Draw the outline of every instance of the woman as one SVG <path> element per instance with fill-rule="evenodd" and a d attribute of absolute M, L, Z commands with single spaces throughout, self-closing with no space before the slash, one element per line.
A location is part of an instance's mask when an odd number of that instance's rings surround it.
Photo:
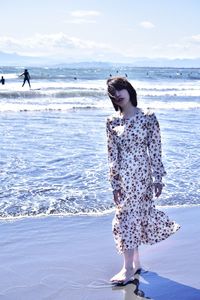
<path fill-rule="evenodd" d="M 108 155 L 111 185 L 113 190 L 114 201 L 116 205 L 116 212 L 113 221 L 113 234 L 118 252 L 124 256 L 124 264 L 121 271 L 110 280 L 115 283 L 126 284 L 133 276 L 137 272 L 141 270 L 138 248 L 141 244 L 153 244 L 165 239 L 179 229 L 179 225 L 172 221 L 162 212 L 156 209 L 153 199 L 153 192 L 157 198 L 161 195 L 163 186 L 162 177 L 166 174 L 161 159 L 161 144 L 159 124 L 154 113 L 144 113 L 141 109 L 137 108 L 137 95 L 135 90 L 128 80 L 122 77 L 116 77 L 107 79 L 108 94 L 117 113 L 107 119 Z"/>

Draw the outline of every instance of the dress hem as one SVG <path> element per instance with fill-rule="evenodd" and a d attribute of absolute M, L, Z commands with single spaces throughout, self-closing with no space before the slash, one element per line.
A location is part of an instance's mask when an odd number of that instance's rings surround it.
<path fill-rule="evenodd" d="M 178 231 L 181 227 L 179 224 L 175 223 L 174 226 L 173 231 L 172 231 L 166 236 L 165 234 L 165 237 L 158 239 L 153 242 L 141 242 L 137 245 L 136 245 L 133 247 L 125 247 L 125 249 L 123 249 L 123 251 L 117 249 L 117 253 L 121 255 L 127 250 L 131 250 L 137 248 L 142 245 L 153 245 L 160 242 L 165 240 Z"/>

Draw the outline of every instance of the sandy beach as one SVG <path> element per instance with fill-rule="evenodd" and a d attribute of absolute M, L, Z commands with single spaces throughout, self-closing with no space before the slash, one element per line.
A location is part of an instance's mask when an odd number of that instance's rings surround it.
<path fill-rule="evenodd" d="M 108 279 L 120 269 L 123 258 L 116 253 L 111 231 L 111 222 L 113 215 L 108 215 L 96 217 L 92 216 L 55 217 L 27 218 L 14 221 L 0 221 L 1 230 L 0 273 L 0 299 L 20 300 L 50 299 L 55 300 L 64 299 L 77 300 L 96 299 L 114 300 L 143 299 L 170 300 L 174 299 L 195 300 L 200 300 L 200 277 L 199 273 L 200 265 L 199 257 L 200 243 L 199 217 L 200 207 L 196 206 L 191 208 L 187 207 L 167 209 L 168 215 L 179 223 L 182 227 L 177 233 L 168 239 L 155 245 L 141 247 L 141 258 L 144 269 L 140 276 L 136 275 L 134 281 L 125 287 L 112 287 Z"/>

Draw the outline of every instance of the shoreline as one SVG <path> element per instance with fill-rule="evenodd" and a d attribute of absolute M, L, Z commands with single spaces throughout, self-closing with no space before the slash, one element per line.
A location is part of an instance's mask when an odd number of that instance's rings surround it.
<path fill-rule="evenodd" d="M 80 212 L 81 213 L 72 213 L 60 214 L 62 213 L 54 214 L 46 214 L 28 215 L 20 216 L 0 217 L 0 223 L 7 222 L 12 222 L 29 219 L 36 219 L 55 218 L 82 217 L 84 218 L 91 217 L 99 218 L 111 215 L 113 215 L 115 211 L 115 207 L 104 212 L 95 212 L 87 213 L 89 212 L 84 213 Z M 188 208 L 188 209 L 198 207 L 200 207 L 200 204 L 190 204 L 177 205 L 179 204 L 171 206 L 172 205 L 156 205 L 156 209 L 161 210 L 166 210 Z"/>
<path fill-rule="evenodd" d="M 200 300 L 200 282 L 199 275 L 200 263 L 198 258 L 200 245 L 200 231 L 198 222 L 200 207 L 195 207 L 184 207 L 159 209 L 166 211 L 170 218 L 181 225 L 181 229 L 166 240 L 151 246 L 146 245 L 140 247 L 142 265 L 145 271 L 135 278 L 135 282 L 124 287 L 116 288 L 111 286 L 109 279 L 120 270 L 122 262 L 122 256 L 118 255 L 116 251 L 111 230 L 111 224 L 114 213 L 101 216 L 75 216 L 61 217 L 57 216 L 25 218 L 12 220 L 0 220 L 1 233 L 0 270 L 1 281 L 0 286 L 0 299 L 7 299 L 33 300 L 47 299 L 58 300 L 62 299 L 78 300 L 93 299 L 97 300 L 140 299 L 147 299 L 134 295 L 137 288 L 152 299 L 160 300 Z"/>

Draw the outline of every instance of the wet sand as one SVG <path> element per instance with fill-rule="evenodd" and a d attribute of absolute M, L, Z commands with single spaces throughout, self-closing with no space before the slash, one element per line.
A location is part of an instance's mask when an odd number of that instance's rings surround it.
<path fill-rule="evenodd" d="M 0 299 L 21 300 L 43 299 L 56 300 L 91 300 L 131 300 L 135 299 L 176 300 L 200 300 L 200 262 L 199 258 L 200 246 L 200 231 L 199 222 L 200 206 L 164 209 L 168 215 L 181 225 L 181 229 L 168 239 L 152 246 L 141 246 L 141 260 L 144 268 L 140 275 L 136 275 L 133 282 L 124 287 L 112 287 L 108 279 L 120 270 L 122 259 L 116 252 L 111 231 L 111 223 L 113 215 L 94 217 L 87 216 L 30 218 L 13 221 L 0 221 L 1 240 L 0 259 Z"/>

